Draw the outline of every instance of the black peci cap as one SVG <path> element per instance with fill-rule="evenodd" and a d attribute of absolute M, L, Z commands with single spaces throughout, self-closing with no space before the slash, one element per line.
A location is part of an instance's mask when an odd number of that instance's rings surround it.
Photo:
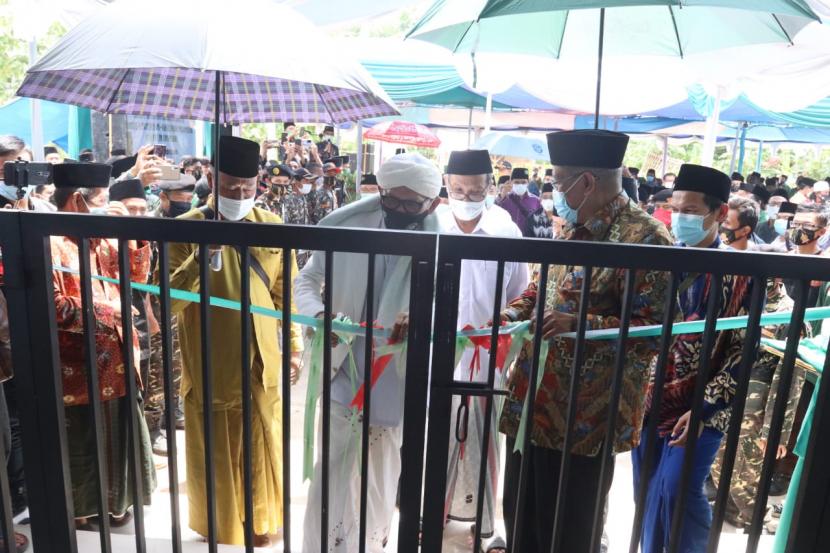
<path fill-rule="evenodd" d="M 136 179 L 128 179 L 116 182 L 109 187 L 109 197 L 110 201 L 119 201 L 132 198 L 142 199 L 146 199 L 145 192 L 140 180 Z"/>
<path fill-rule="evenodd" d="M 219 148 L 220 150 L 219 171 L 232 176 L 240 178 L 252 178 L 257 176 L 259 172 L 259 164 L 260 160 L 259 155 L 260 148 L 256 142 L 238 137 L 225 135 L 220 137 Z"/>
<path fill-rule="evenodd" d="M 451 152 L 445 174 L 466 175 L 491 175 L 493 170 L 488 150 L 462 150 Z"/>
<path fill-rule="evenodd" d="M 676 178 L 673 189 L 675 191 L 688 191 L 699 192 L 718 199 L 725 203 L 729 201 L 731 190 L 731 180 L 729 176 L 722 172 L 712 168 L 693 164 L 683 164 Z"/>
<path fill-rule="evenodd" d="M 511 180 L 519 179 L 522 180 L 529 180 L 529 174 L 527 168 L 513 168 L 510 176 Z"/>
<path fill-rule="evenodd" d="M 613 169 L 621 167 L 629 140 L 628 136 L 622 133 L 602 130 L 575 130 L 549 133 L 547 139 L 551 163 L 554 165 Z"/>

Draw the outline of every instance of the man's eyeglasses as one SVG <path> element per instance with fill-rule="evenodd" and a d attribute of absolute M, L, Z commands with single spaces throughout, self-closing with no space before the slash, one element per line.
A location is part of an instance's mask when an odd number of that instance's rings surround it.
<path fill-rule="evenodd" d="M 791 222 L 790 228 L 796 229 L 800 229 L 810 231 L 814 231 L 821 230 L 816 225 L 807 223 L 799 222 Z"/>
<path fill-rule="evenodd" d="M 479 192 L 475 192 L 466 194 L 456 191 L 448 191 L 448 196 L 453 199 L 462 201 L 473 202 L 480 202 L 485 200 L 487 195 L 485 191 Z"/>
<path fill-rule="evenodd" d="M 421 212 L 427 203 L 433 201 L 428 198 L 421 200 L 402 200 L 388 194 L 381 193 L 381 202 L 383 206 L 389 209 L 399 211 L 402 209 L 405 213 L 412 214 L 416 214 Z"/>
<path fill-rule="evenodd" d="M 571 183 L 571 187 L 575 183 L 577 179 L 586 173 L 582 172 L 572 175 L 561 180 L 552 180 L 550 183 L 555 190 L 562 192 L 565 187 L 567 183 Z M 570 188 L 568 186 L 568 191 Z"/>

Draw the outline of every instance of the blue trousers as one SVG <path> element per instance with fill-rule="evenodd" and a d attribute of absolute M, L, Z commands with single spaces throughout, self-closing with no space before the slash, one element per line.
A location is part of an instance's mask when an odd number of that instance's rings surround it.
<path fill-rule="evenodd" d="M 648 491 L 644 513 L 641 546 L 642 553 L 662 553 L 669 548 L 671 525 L 677 496 L 679 491 L 685 447 L 669 447 L 670 437 L 659 438 L 648 484 Z M 698 439 L 692 464 L 691 478 L 685 504 L 679 508 L 684 511 L 679 553 L 705 553 L 712 517 L 711 508 L 704 492 L 704 484 L 718 451 L 723 434 L 707 427 Z M 640 474 L 647 453 L 644 439 L 632 455 L 635 494 L 639 488 Z"/>

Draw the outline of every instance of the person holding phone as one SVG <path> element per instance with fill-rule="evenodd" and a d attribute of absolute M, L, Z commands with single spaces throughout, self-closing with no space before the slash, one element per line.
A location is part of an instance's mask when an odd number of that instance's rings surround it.
<path fill-rule="evenodd" d="M 331 158 L 338 157 L 340 154 L 339 147 L 333 142 L 334 138 L 334 126 L 326 125 L 322 134 L 321 141 L 317 143 L 317 149 L 324 158 Z"/>

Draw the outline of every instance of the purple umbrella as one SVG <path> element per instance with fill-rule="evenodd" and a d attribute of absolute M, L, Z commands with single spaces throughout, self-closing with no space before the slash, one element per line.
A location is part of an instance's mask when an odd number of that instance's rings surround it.
<path fill-rule="evenodd" d="M 393 102 L 358 62 L 345 57 L 323 32 L 289 7 L 266 0 L 241 0 L 230 5 L 219 0 L 149 0 L 141 2 L 117 2 L 101 9 L 74 28 L 36 64 L 29 69 L 17 95 L 87 107 L 100 112 L 204 120 L 228 124 L 285 121 L 337 123 L 398 114 Z M 219 124 L 214 127 L 214 157 L 218 167 Z M 264 21 L 279 28 L 279 42 L 272 33 L 263 30 Z M 291 45 L 288 50 L 278 47 L 283 44 Z"/>

